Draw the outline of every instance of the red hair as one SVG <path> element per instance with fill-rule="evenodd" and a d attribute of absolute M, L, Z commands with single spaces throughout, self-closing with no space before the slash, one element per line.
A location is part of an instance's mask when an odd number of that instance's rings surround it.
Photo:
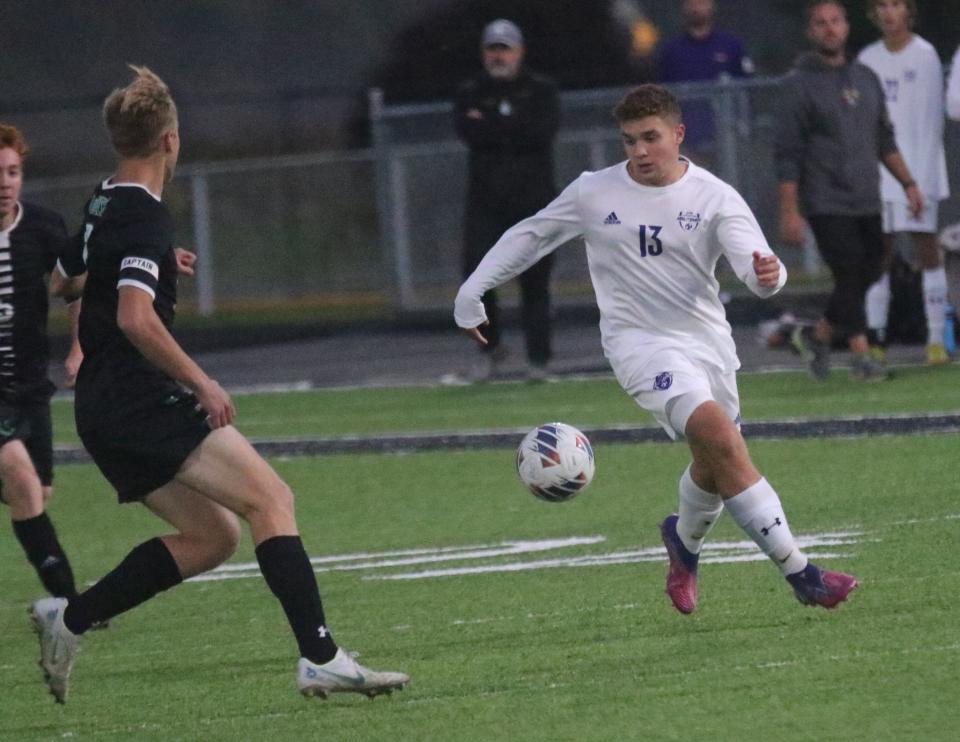
<path fill-rule="evenodd" d="M 19 155 L 21 159 L 24 159 L 29 151 L 29 147 L 24 136 L 17 128 L 11 125 L 0 123 L 0 149 L 7 148 L 11 148 Z"/>

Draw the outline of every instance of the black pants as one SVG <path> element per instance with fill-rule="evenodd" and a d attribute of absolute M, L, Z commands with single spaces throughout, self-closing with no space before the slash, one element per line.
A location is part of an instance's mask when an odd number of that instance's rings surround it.
<path fill-rule="evenodd" d="M 550 277 L 555 257 L 551 254 L 539 261 L 518 277 L 521 291 L 521 323 L 525 339 L 527 357 L 531 364 L 545 365 L 551 357 Z M 468 206 L 466 215 L 463 272 L 464 279 L 473 272 L 484 256 L 506 230 L 525 217 L 533 214 L 537 209 L 521 213 L 514 209 L 497 209 Z M 498 347 L 501 339 L 501 319 L 495 290 L 483 295 L 483 301 L 490 325 L 482 330 L 490 343 L 484 350 L 491 352 Z"/>
<path fill-rule="evenodd" d="M 824 316 L 834 327 L 838 336 L 849 338 L 866 332 L 865 298 L 868 288 L 882 276 L 884 253 L 881 217 L 877 214 L 864 216 L 828 215 L 811 215 L 809 221 L 821 256 L 832 272 L 834 285 Z"/>

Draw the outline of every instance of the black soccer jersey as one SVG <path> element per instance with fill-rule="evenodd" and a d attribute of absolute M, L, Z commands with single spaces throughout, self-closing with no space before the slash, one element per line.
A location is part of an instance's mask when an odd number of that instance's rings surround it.
<path fill-rule="evenodd" d="M 0 403 L 19 404 L 47 401 L 55 388 L 48 378 L 49 353 L 47 332 L 48 302 L 46 275 L 53 269 L 57 256 L 68 239 L 62 218 L 52 211 L 27 203 L 20 203 L 19 215 L 13 225 L 6 231 L 0 231 Z"/>
<path fill-rule="evenodd" d="M 141 354 L 118 327 L 117 318 L 120 286 L 130 285 L 147 292 L 153 297 L 155 310 L 165 326 L 170 327 L 174 319 L 177 282 L 176 256 L 173 247 L 173 221 L 166 207 L 144 187 L 136 184 L 114 184 L 106 181 L 97 188 L 85 207 L 83 228 L 60 258 L 60 267 L 67 276 L 75 276 L 87 271 L 79 328 L 79 337 L 84 357 L 78 377 L 76 397 L 78 428 L 110 423 L 105 411 L 121 408 L 134 411 L 142 400 L 145 406 L 155 393 L 168 389 L 172 391 L 180 388 Z"/>

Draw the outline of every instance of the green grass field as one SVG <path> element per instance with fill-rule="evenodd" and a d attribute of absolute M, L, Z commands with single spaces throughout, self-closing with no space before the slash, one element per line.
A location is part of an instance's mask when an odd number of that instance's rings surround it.
<path fill-rule="evenodd" d="M 85 639 L 66 706 L 55 706 L 42 685 L 25 611 L 39 587 L 12 536 L 0 539 L 4 569 L 0 594 L 0 735 L 4 739 L 172 740 L 303 739 L 346 740 L 744 740 L 953 740 L 960 720 L 960 636 L 955 615 L 960 573 L 952 557 L 960 534 L 956 463 L 960 435 L 752 442 L 753 458 L 784 499 L 794 533 L 807 539 L 813 560 L 855 573 L 863 583 L 850 602 L 831 612 L 798 605 L 776 568 L 756 559 L 726 517 L 712 535 L 701 573 L 701 606 L 692 617 L 675 613 L 665 595 L 657 523 L 675 507 L 676 481 L 688 458 L 683 445 L 608 445 L 597 448 L 597 480 L 579 499 L 560 505 L 542 503 L 523 491 L 514 474 L 512 449 L 286 459 L 273 462 L 298 495 L 298 512 L 305 543 L 313 557 L 342 556 L 317 567 L 329 619 L 338 640 L 371 666 L 409 671 L 414 678 L 407 691 L 371 702 L 356 696 L 307 703 L 294 690 L 296 651 L 280 609 L 259 577 L 185 583 Z M 238 399 L 243 430 L 258 436 L 527 427 L 552 418 L 584 425 L 650 422 L 611 381 L 539 385 L 507 384 L 480 388 L 375 390 L 252 396 Z M 836 377 L 821 387 L 796 374 L 742 377 L 745 417 L 758 419 L 956 410 L 957 369 L 905 370 L 890 384 L 863 386 Z M 52 513 L 81 581 L 96 579 L 137 543 L 160 532 L 157 522 L 138 506 L 120 508 L 92 465 L 61 466 Z M 232 562 L 237 565 L 254 560 L 248 537 Z M 408 549 L 426 553 L 387 556 Z"/>
<path fill-rule="evenodd" d="M 451 431 L 465 429 L 523 429 L 548 419 L 569 421 L 580 426 L 655 424 L 652 417 L 635 405 L 612 378 L 542 384 L 507 383 L 464 387 L 427 387 L 327 390 L 278 394 L 251 394 L 237 397 L 238 427 L 248 436 L 256 438 L 354 435 L 409 431 Z M 837 371 L 826 383 L 814 385 L 804 373 L 741 374 L 738 379 L 745 421 L 794 417 L 811 418 L 847 415 L 877 415 L 931 412 L 960 412 L 960 365 L 943 368 L 921 367 L 898 369 L 893 379 L 883 384 L 864 385 Z M 72 419 L 72 404 L 60 400 L 54 404 L 56 440 L 60 443 L 78 443 Z"/>

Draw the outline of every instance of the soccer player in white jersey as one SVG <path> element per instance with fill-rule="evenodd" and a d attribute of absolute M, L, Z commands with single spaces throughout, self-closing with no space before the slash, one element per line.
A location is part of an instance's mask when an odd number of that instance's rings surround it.
<path fill-rule="evenodd" d="M 948 286 L 948 297 L 954 308 L 960 308 L 960 222 L 956 222 L 944 228 L 938 240 L 945 251 L 944 259 Z M 946 111 L 949 118 L 956 121 L 960 121 L 960 47 L 958 47 L 953 57 L 947 83 L 946 102 Z"/>
<path fill-rule="evenodd" d="M 918 216 L 912 215 L 903 187 L 885 168 L 880 166 L 883 232 L 887 266 L 892 255 L 895 234 L 905 232 L 911 235 L 917 261 L 921 267 L 924 307 L 928 330 L 927 360 L 931 365 L 949 362 L 944 340 L 947 281 L 937 240 L 938 202 L 948 197 L 949 191 L 943 139 L 944 123 L 944 83 L 942 66 L 934 46 L 912 31 L 917 12 L 915 0 L 869 0 L 867 14 L 882 32 L 882 38 L 860 51 L 859 61 L 872 69 L 881 81 L 898 148 L 923 194 L 926 207 Z M 882 276 L 866 293 L 867 322 L 875 343 L 874 353 L 882 359 L 891 294 L 889 273 L 886 269 Z"/>
<path fill-rule="evenodd" d="M 954 120 L 960 121 L 960 47 L 958 47 L 953 56 L 947 87 L 946 102 L 947 115 Z"/>
<path fill-rule="evenodd" d="M 733 188 L 678 154 L 685 131 L 678 102 L 663 86 L 643 85 L 630 92 L 614 110 L 628 160 L 612 167 L 582 174 L 544 209 L 507 230 L 461 287 L 455 302 L 455 322 L 483 345 L 486 318 L 481 297 L 568 241 L 581 237 L 585 240 L 589 268 L 601 316 L 600 326 L 604 351 L 622 388 L 653 416 L 673 439 L 686 438 L 693 458 L 679 482 L 679 514 L 669 515 L 660 526 L 670 560 L 666 591 L 678 611 L 689 614 L 696 608 L 698 558 L 704 539 L 724 508 L 781 570 L 802 603 L 833 608 L 859 584 L 851 576 L 819 569 L 809 562 L 794 540 L 778 495 L 753 464 L 739 429 L 739 402 L 735 374 L 740 364 L 719 294 L 714 267 L 723 254 L 737 275 L 755 294 L 767 298 L 786 283 L 786 268 L 772 252 L 747 204 Z"/>

